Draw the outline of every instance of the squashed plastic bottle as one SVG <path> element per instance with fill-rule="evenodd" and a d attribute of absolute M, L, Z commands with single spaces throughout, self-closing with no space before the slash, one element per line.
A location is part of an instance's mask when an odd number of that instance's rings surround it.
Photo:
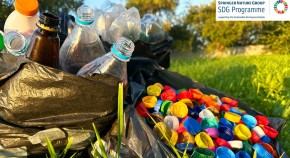
<path fill-rule="evenodd" d="M 83 5 L 77 9 L 77 16 L 76 21 L 78 25 L 73 28 L 72 32 L 68 36 L 61 47 L 59 56 L 61 68 L 63 70 L 70 73 L 75 74 L 86 64 L 95 59 L 105 54 L 105 50 L 100 40 L 98 35 L 92 25 L 94 21 L 94 10 L 87 5 Z"/>
<path fill-rule="evenodd" d="M 124 37 L 122 37 L 118 39 L 116 43 L 112 45 L 111 50 L 110 52 L 98 58 L 87 64 L 83 67 L 80 70 L 77 74 L 79 76 L 84 76 L 82 77 L 88 76 L 86 75 L 91 76 L 97 73 L 100 74 L 105 74 L 117 77 L 118 78 L 126 85 L 127 83 L 127 64 L 125 64 L 129 61 L 133 51 L 134 51 L 134 43 L 130 40 Z"/>
<path fill-rule="evenodd" d="M 37 24 L 38 18 L 37 14 L 38 10 L 38 1 L 36 0 L 15 0 L 14 3 L 15 9 L 8 17 L 5 22 L 4 29 L 5 33 L 7 29 L 8 30 L 12 30 L 17 31 L 25 35 L 26 37 L 33 33 L 33 31 L 37 29 L 36 22 Z"/>

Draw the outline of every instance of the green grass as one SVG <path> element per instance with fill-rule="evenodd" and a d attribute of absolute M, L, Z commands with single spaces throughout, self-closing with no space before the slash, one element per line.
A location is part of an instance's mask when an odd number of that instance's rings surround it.
<path fill-rule="evenodd" d="M 174 71 L 189 77 L 199 82 L 203 83 L 220 91 L 222 91 L 247 103 L 256 109 L 270 117 L 277 117 L 287 119 L 287 123 L 280 133 L 279 140 L 283 147 L 287 151 L 287 155 L 290 155 L 290 109 L 290 55 L 261 55 L 259 56 L 234 56 L 223 58 L 197 58 L 181 60 L 172 60 L 170 70 Z"/>

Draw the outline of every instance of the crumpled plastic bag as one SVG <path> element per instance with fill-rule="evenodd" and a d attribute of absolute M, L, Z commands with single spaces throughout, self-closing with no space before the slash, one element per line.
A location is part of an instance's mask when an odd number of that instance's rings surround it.
<path fill-rule="evenodd" d="M 140 36 L 141 27 L 141 23 L 139 11 L 134 7 L 131 8 L 127 10 L 124 6 L 120 4 L 116 4 L 109 1 L 108 1 L 102 6 L 102 10 L 98 9 L 95 10 L 95 27 L 98 34 L 101 35 L 102 39 L 107 42 L 111 44 L 115 42 L 118 38 L 123 37 L 124 37 L 128 38 L 134 42 L 138 40 Z"/>
<path fill-rule="evenodd" d="M 146 14 L 142 17 L 141 22 L 141 31 L 140 40 L 149 43 L 156 42 L 164 40 L 166 38 L 165 34 L 166 35 L 164 30 L 162 21 L 159 17 L 152 14 Z"/>
<path fill-rule="evenodd" d="M 47 149 L 45 139 L 47 136 L 51 140 L 53 145 L 56 150 L 63 150 L 67 143 L 69 137 L 73 137 L 73 143 L 70 150 L 82 150 L 88 146 L 95 138 L 92 123 L 94 123 L 99 132 L 109 129 L 116 116 L 117 109 L 118 83 L 121 81 L 117 78 L 110 76 L 98 74 L 85 78 L 75 76 L 56 69 L 44 66 L 29 60 L 22 60 L 22 64 L 14 63 L 6 64 L 1 65 L 3 69 L 6 67 L 5 71 L 1 72 L 0 82 L 0 157 L 6 157 L 10 156 L 21 157 L 25 157 L 28 155 L 34 155 L 47 153 Z M 8 68 L 12 65 L 14 68 Z"/>

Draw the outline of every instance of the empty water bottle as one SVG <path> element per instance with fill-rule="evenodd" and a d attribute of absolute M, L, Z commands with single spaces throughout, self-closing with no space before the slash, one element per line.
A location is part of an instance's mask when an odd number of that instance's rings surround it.
<path fill-rule="evenodd" d="M 127 83 L 127 67 L 126 62 L 128 62 L 129 61 L 135 46 L 133 42 L 126 38 L 122 37 L 118 39 L 116 43 L 112 45 L 111 50 L 110 52 L 98 58 L 87 64 L 83 67 L 80 70 L 77 74 L 79 76 L 84 76 L 82 77 L 88 76 L 92 76 L 97 73 L 98 74 L 105 74 L 117 77 L 118 78 L 126 85 Z"/>
<path fill-rule="evenodd" d="M 76 20 L 77 24 L 72 31 L 68 36 L 64 42 L 60 50 L 59 56 L 61 68 L 65 71 L 74 74 L 76 74 L 84 65 L 102 55 L 106 53 L 98 35 L 92 25 L 94 21 L 94 10 L 90 7 L 86 5 L 83 5 L 77 9 L 77 16 Z"/>
<path fill-rule="evenodd" d="M 15 56 L 24 55 L 27 50 L 28 46 L 28 41 L 26 37 L 22 34 L 18 32 L 11 31 L 6 33 L 5 32 L 4 39 L 4 44 L 6 48 L 7 53 L 9 53 Z"/>

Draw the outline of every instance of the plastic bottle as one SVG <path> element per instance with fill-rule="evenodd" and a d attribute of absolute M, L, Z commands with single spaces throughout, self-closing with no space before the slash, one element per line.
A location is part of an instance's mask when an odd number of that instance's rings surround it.
<path fill-rule="evenodd" d="M 4 26 L 4 30 L 6 33 L 6 30 L 12 30 L 17 31 L 25 35 L 26 37 L 30 35 L 33 31 L 37 29 L 36 23 L 38 20 L 37 11 L 38 13 L 38 1 L 36 0 L 15 0 L 14 4 L 15 8 L 15 9 L 8 17 L 5 22 Z"/>
<path fill-rule="evenodd" d="M 4 43 L 7 53 L 9 53 L 15 56 L 25 55 L 24 54 L 26 53 L 28 46 L 28 41 L 25 37 L 25 36 L 18 32 L 11 31 L 6 33 L 5 32 L 4 39 Z"/>
<path fill-rule="evenodd" d="M 127 67 L 126 62 L 128 62 L 129 61 L 135 46 L 133 42 L 126 38 L 122 37 L 117 40 L 117 42 L 111 47 L 111 51 L 108 53 L 99 58 L 98 58 L 87 64 L 83 67 L 80 70 L 76 75 L 85 77 L 87 75 L 91 76 L 95 74 L 95 73 L 102 74 L 106 74 L 114 76 L 119 78 L 126 86 L 127 82 Z"/>
<path fill-rule="evenodd" d="M 70 73 L 75 74 L 86 64 L 95 59 L 105 54 L 105 50 L 95 30 L 92 26 L 94 19 L 94 10 L 88 6 L 83 5 L 77 9 L 77 16 L 76 20 L 77 24 L 72 31 L 68 36 L 61 47 L 59 56 L 60 60 L 61 69 L 65 71 Z"/>
<path fill-rule="evenodd" d="M 38 29 L 34 31 L 33 35 L 32 35 L 28 50 L 27 51 L 27 57 L 32 60 L 41 64 L 55 68 L 59 68 L 59 57 L 60 39 L 58 35 L 60 28 L 59 23 L 60 19 L 55 15 L 48 13 L 42 13 L 38 22 L 37 23 Z"/>

